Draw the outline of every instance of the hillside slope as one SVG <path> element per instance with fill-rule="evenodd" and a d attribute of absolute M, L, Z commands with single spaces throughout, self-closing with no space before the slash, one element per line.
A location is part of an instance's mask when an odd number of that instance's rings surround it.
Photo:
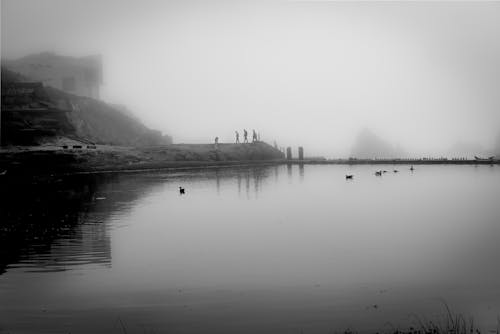
<path fill-rule="evenodd" d="M 45 87 L 46 91 L 49 97 L 54 100 L 64 100 L 70 103 L 73 107 L 71 112 L 67 114 L 68 119 L 75 129 L 75 136 L 99 144 L 130 146 L 146 146 L 172 144 L 172 139 L 168 136 L 163 136 L 160 131 L 150 129 L 145 126 L 136 118 L 126 114 L 119 108 L 91 98 L 72 95 L 50 87 Z"/>
<path fill-rule="evenodd" d="M 29 96 L 30 103 L 49 102 L 57 106 L 61 106 L 69 111 L 64 114 L 65 120 L 59 120 L 59 128 L 52 122 L 50 131 L 43 131 L 43 122 L 39 122 L 37 131 L 33 133 L 34 138 L 29 140 L 30 144 L 40 144 L 64 138 L 69 138 L 101 144 L 127 146 L 146 146 L 172 144 L 172 139 L 168 136 L 163 136 L 160 131 L 152 130 L 143 125 L 137 118 L 127 114 L 120 108 L 95 99 L 73 95 L 51 87 L 43 87 L 38 95 L 43 96 L 42 100 L 37 96 Z M 30 114 L 19 111 L 10 114 L 15 115 L 6 119 L 12 119 L 16 121 L 4 123 L 2 127 L 8 130 L 14 130 L 18 132 L 29 129 L 19 128 L 35 122 L 37 117 L 45 117 L 44 113 Z M 30 82 L 29 79 L 2 67 L 2 85 Z M 14 139 L 6 141 L 14 145 L 23 145 L 27 141 L 18 142 Z M 2 89 L 2 107 L 7 99 Z M 23 104 L 27 97 L 23 96 L 19 99 Z M 28 123 L 23 118 L 31 118 Z"/>

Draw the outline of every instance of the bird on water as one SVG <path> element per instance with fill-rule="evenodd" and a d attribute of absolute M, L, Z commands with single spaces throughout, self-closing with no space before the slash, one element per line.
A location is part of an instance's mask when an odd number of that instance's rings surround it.
<path fill-rule="evenodd" d="M 179 187 L 179 193 L 181 194 L 185 194 L 185 189 L 183 187 Z"/>
<path fill-rule="evenodd" d="M 353 175 L 347 175 L 345 176 L 346 180 L 351 179 L 353 179 Z"/>

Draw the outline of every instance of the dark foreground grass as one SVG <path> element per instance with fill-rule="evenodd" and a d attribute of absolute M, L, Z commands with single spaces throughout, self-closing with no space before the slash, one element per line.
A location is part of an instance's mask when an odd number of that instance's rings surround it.
<path fill-rule="evenodd" d="M 390 329 L 375 331 L 371 334 L 500 334 L 500 316 L 497 316 L 497 323 L 495 329 L 482 329 L 475 324 L 473 317 L 467 317 L 461 314 L 454 314 L 447 303 L 443 301 L 444 308 L 443 319 L 437 322 L 424 320 L 418 315 L 412 314 L 411 317 L 416 321 L 417 325 L 408 326 L 407 328 L 399 328 L 395 326 L 390 322 L 387 322 L 385 327 Z M 367 333 L 366 331 L 360 332 L 353 329 L 347 329 L 343 330 L 332 330 L 326 334 L 358 334 Z M 126 326 L 122 320 L 118 318 L 115 324 L 116 329 L 123 334 L 130 334 Z M 152 329 L 147 330 L 143 329 L 142 334 L 157 333 L 161 333 Z M 300 331 L 300 334 L 307 334 L 307 331 Z"/>
<path fill-rule="evenodd" d="M 462 314 L 454 314 L 446 302 L 442 301 L 445 309 L 444 318 L 446 320 L 437 322 L 424 320 L 419 316 L 415 314 L 411 314 L 411 317 L 416 321 L 418 325 L 410 326 L 406 328 L 399 328 L 395 326 L 390 322 L 386 323 L 387 327 L 392 328 L 389 330 L 376 331 L 375 334 L 500 334 L 500 316 L 497 316 L 497 323 L 495 329 L 487 329 L 481 328 L 475 324 L 473 317 L 467 317 Z M 356 330 L 347 329 L 341 334 L 359 334 Z"/>

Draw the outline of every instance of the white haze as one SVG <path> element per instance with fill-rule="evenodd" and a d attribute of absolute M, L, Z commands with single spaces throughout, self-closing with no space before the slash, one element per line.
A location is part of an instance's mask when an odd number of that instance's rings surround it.
<path fill-rule="evenodd" d="M 304 146 L 308 155 L 347 156 L 358 131 L 367 127 L 393 144 L 402 146 L 407 152 L 437 154 L 460 142 L 491 148 L 500 128 L 500 2 L 425 2 L 369 2 L 355 3 L 316 1 L 280 2 L 199 2 L 63 0 L 53 1 L 2 0 L 2 58 L 15 58 L 44 51 L 76 56 L 99 53 L 103 55 L 104 69 L 103 97 L 106 101 L 127 105 L 149 126 L 172 135 L 175 142 L 211 142 L 216 135 L 223 141 L 232 141 L 235 129 L 257 129 L 268 143 L 276 140 L 280 146 Z"/>

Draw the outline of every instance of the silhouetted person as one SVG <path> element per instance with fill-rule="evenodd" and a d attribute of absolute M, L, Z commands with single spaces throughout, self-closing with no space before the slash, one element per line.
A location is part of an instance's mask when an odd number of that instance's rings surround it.
<path fill-rule="evenodd" d="M 215 146 L 214 144 L 216 151 L 218 148 L 218 143 L 219 137 L 215 137 Z"/>
<path fill-rule="evenodd" d="M 256 142 L 257 140 L 257 134 L 255 130 L 253 128 L 252 132 L 253 130 L 252 138 L 252 142 Z"/>
<path fill-rule="evenodd" d="M 239 143 L 240 143 L 239 137 L 239 133 L 240 132 L 236 131 L 235 132 L 236 141 L 234 142 Z"/>
<path fill-rule="evenodd" d="M 248 143 L 248 133 L 246 129 L 243 130 L 244 139 L 244 143 Z"/>

